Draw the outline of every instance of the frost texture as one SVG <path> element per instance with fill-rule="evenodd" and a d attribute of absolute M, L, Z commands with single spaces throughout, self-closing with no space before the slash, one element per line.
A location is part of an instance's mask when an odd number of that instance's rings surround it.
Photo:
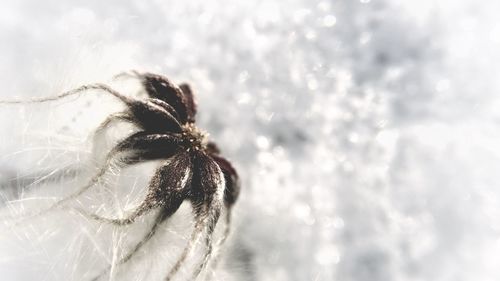
<path fill-rule="evenodd" d="M 244 189 L 234 215 L 236 225 L 217 276 L 219 280 L 451 280 L 499 280 L 500 199 L 497 174 L 499 169 L 498 88 L 500 29 L 496 18 L 500 5 L 492 1 L 406 1 L 405 5 L 393 0 L 331 1 L 195 1 L 74 1 L 15 1 L 3 3 L 0 12 L 0 63 L 1 97 L 51 95 L 87 82 L 102 81 L 123 70 L 138 69 L 166 74 L 176 82 L 189 81 L 197 94 L 200 116 L 199 127 L 206 129 L 238 167 Z M 91 94 L 81 98 L 25 107 L 1 107 L 0 180 L 9 184 L 2 191 L 3 200 L 21 199 L 3 207 L 2 215 L 44 207 L 86 178 L 95 166 L 86 137 L 105 115 L 118 109 L 114 100 Z M 3 280 L 86 280 L 137 240 L 145 225 L 119 229 L 88 221 L 73 214 L 58 212 L 14 231 L 3 227 L 0 233 L 0 275 Z M 136 261 L 117 271 L 117 280 L 160 280 L 189 236 L 190 216 L 186 207 Z M 153 167 L 146 165 L 118 177 L 110 177 L 105 189 L 97 190 L 74 203 L 111 215 L 121 215 L 136 204 Z M 62 184 L 36 182 L 41 176 L 71 168 L 78 176 L 60 174 Z M 32 187 L 17 195 L 15 187 L 32 183 Z M 120 89 L 132 92 L 133 86 L 119 84 Z M 118 135 L 129 128 L 118 128 L 112 133 Z"/>

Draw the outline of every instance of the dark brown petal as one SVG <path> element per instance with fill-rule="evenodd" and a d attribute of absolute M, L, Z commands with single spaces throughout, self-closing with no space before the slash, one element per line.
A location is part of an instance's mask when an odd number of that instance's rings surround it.
<path fill-rule="evenodd" d="M 190 195 L 190 198 L 196 210 L 197 206 L 201 206 L 214 200 L 222 200 L 225 187 L 225 183 L 224 176 L 218 164 L 203 152 L 199 151 L 192 152 L 193 162 L 193 176 Z M 221 197 L 218 199 L 214 197 Z"/>
<path fill-rule="evenodd" d="M 126 138 L 120 142 L 113 148 L 112 153 L 117 153 L 126 152 L 127 154 L 123 157 L 122 161 L 128 164 L 138 163 L 150 160 L 165 159 L 169 158 L 177 152 L 181 138 L 177 136 L 169 134 L 151 134 L 148 132 L 140 131 Z"/>
<path fill-rule="evenodd" d="M 230 162 L 226 159 L 218 155 L 213 154 L 209 156 L 211 156 L 214 161 L 218 164 L 224 175 L 225 180 L 225 184 L 224 201 L 227 207 L 231 207 L 236 201 L 240 193 L 241 186 L 240 185 L 240 181 L 238 175 L 236 171 Z"/>
<path fill-rule="evenodd" d="M 149 184 L 146 196 L 142 203 L 135 208 L 131 214 L 124 218 L 106 218 L 92 213 L 88 213 L 83 210 L 77 209 L 81 214 L 90 218 L 103 222 L 119 225 L 125 225 L 133 223 L 138 218 L 148 213 L 153 209 L 158 207 L 162 207 L 162 211 L 165 216 L 170 216 L 178 209 L 182 202 L 186 192 L 186 188 L 189 184 L 191 179 L 191 165 L 189 156 L 185 153 L 174 156 L 168 163 L 157 169 Z M 167 217 L 162 218 L 166 219 Z"/>
<path fill-rule="evenodd" d="M 131 102 L 128 106 L 132 114 L 137 121 L 138 125 L 148 131 L 159 133 L 162 132 L 171 132 L 178 133 L 182 131 L 181 126 L 176 118 L 170 113 L 162 107 L 150 101 L 138 101 Z"/>
<path fill-rule="evenodd" d="M 169 215 L 173 214 L 185 198 L 191 184 L 193 173 L 191 160 L 188 153 L 180 153 L 172 157 L 171 161 L 158 168 L 149 184 L 149 190 L 146 197 L 146 201 L 152 202 L 156 205 L 162 207 Z"/>
<path fill-rule="evenodd" d="M 164 108 L 167 111 L 180 122 L 179 120 L 180 118 L 178 114 L 174 108 L 167 103 L 159 99 L 155 98 L 151 98 L 147 100 L 149 101 Z"/>
<path fill-rule="evenodd" d="M 188 84 L 184 83 L 179 86 L 183 93 L 186 99 L 187 110 L 188 116 L 188 122 L 194 123 L 195 121 L 195 116 L 197 111 L 197 107 L 196 102 L 194 98 L 194 95 L 191 88 Z"/>
<path fill-rule="evenodd" d="M 175 109 L 179 116 L 179 121 L 183 124 L 188 121 L 188 103 L 180 88 L 171 82 L 164 76 L 148 73 L 139 74 L 142 83 L 148 95 L 153 98 L 159 99 L 165 102 L 171 106 Z"/>

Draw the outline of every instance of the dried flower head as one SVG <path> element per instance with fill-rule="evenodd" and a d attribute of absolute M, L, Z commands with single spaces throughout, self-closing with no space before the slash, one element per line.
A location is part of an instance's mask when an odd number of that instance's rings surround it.
<path fill-rule="evenodd" d="M 223 236 L 217 244 L 222 244 L 229 233 L 231 210 L 238 196 L 240 188 L 237 174 L 231 163 L 220 155 L 220 151 L 215 143 L 208 141 L 207 134 L 195 126 L 196 105 L 191 89 L 187 84 L 175 85 L 165 77 L 155 74 L 133 71 L 130 75 L 140 80 L 149 97 L 142 99 L 126 96 L 103 84 L 92 84 L 83 86 L 57 96 L 23 101 L 1 101 L 0 103 L 18 103 L 51 101 L 90 90 L 99 90 L 117 97 L 126 106 L 125 110 L 108 116 L 94 132 L 96 136 L 103 134 L 115 121 L 131 123 L 138 128 L 136 132 L 118 142 L 108 153 L 104 165 L 94 177 L 84 186 L 69 196 L 60 200 L 47 209 L 35 214 L 38 216 L 47 212 L 64 206 L 69 200 L 74 199 L 96 185 L 113 163 L 118 163 L 123 167 L 154 160 L 163 160 L 162 164 L 154 173 L 147 188 L 145 199 L 126 218 L 107 218 L 79 209 L 75 209 L 85 216 L 103 222 L 121 226 L 134 223 L 139 218 L 154 210 L 159 210 L 154 222 L 147 233 L 118 264 L 127 263 L 149 239 L 154 236 L 159 226 L 175 213 L 186 199 L 192 204 L 195 222 L 194 229 L 185 248 L 164 280 L 169 280 L 174 276 L 186 259 L 198 239 L 205 233 L 206 249 L 201 263 L 194 271 L 192 281 L 196 278 L 212 259 L 213 245 L 213 234 L 223 207 L 227 208 L 226 227 Z M 104 277 L 109 272 L 110 266 L 102 271 L 94 280 Z M 215 257 L 213 263 L 214 267 L 216 263 Z"/>

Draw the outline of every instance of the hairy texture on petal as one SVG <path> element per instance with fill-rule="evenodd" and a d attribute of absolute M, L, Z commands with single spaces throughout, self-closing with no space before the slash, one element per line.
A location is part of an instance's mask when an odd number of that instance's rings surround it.
<path fill-rule="evenodd" d="M 196 102 L 194 98 L 194 95 L 191 88 L 188 84 L 184 83 L 179 86 L 183 93 L 185 97 L 186 101 L 188 117 L 188 122 L 194 123 L 195 121 L 195 116 L 197 111 L 197 107 Z"/>
<path fill-rule="evenodd" d="M 53 101 L 61 99 L 70 96 L 76 95 L 87 91 L 94 90 L 101 90 L 105 93 L 110 94 L 116 97 L 126 104 L 128 104 L 135 100 L 131 98 L 121 94 L 108 86 L 104 84 L 98 83 L 90 84 L 81 86 L 75 89 L 53 96 L 42 97 L 29 99 L 19 100 L 0 100 L 0 104 L 18 104 L 39 103 Z"/>
<path fill-rule="evenodd" d="M 188 280 L 194 280 L 206 266 L 212 255 L 213 248 L 212 244 L 214 230 L 219 219 L 223 203 L 224 177 L 220 168 L 212 159 L 203 152 L 194 150 L 191 154 L 193 161 L 193 172 L 190 191 L 188 195 L 193 206 L 193 210 L 195 219 L 195 227 L 187 245 L 165 279 L 169 281 L 173 278 L 192 251 L 195 244 L 201 236 L 202 232 L 205 232 L 205 241 L 207 248 L 200 265 L 196 268 L 192 278 Z"/>
<path fill-rule="evenodd" d="M 194 247 L 203 233 L 204 227 L 207 223 L 208 219 L 208 216 L 202 216 L 204 217 L 198 216 L 195 212 L 195 223 L 194 228 L 188 240 L 188 242 L 184 249 L 181 253 L 179 257 L 176 262 L 165 277 L 164 281 L 171 281 L 177 273 L 188 257 L 194 249 Z"/>
<path fill-rule="evenodd" d="M 222 198 L 224 189 L 225 181 L 223 173 L 217 163 L 211 158 L 203 152 L 197 151 L 192 152 L 193 162 L 193 177 L 190 194 L 190 198 L 195 207 L 206 202 L 211 202 L 214 198 L 212 197 L 218 197 Z"/>
<path fill-rule="evenodd" d="M 159 75 L 148 73 L 138 74 L 146 91 L 150 97 L 154 98 L 159 99 L 167 103 L 175 109 L 179 116 L 179 120 L 183 124 L 188 121 L 188 111 L 187 100 L 183 94 L 180 88 L 171 82 L 165 77 Z"/>
<path fill-rule="evenodd" d="M 171 161 L 158 168 L 148 186 L 146 197 L 126 218 L 107 218 L 94 214 L 90 214 L 85 211 L 80 209 L 75 209 L 81 214 L 92 219 L 103 222 L 119 225 L 125 225 L 133 223 L 136 219 L 146 214 L 155 208 L 160 207 L 165 210 L 171 215 L 178 209 L 184 199 L 186 191 L 186 187 L 190 185 L 192 172 L 190 157 L 186 152 L 172 157 Z"/>
<path fill-rule="evenodd" d="M 236 201 L 239 195 L 240 191 L 240 183 L 238 175 L 236 171 L 230 162 L 226 159 L 218 155 L 213 154 L 209 156 L 211 156 L 214 161 L 218 164 L 224 175 L 225 182 L 224 201 L 227 207 L 231 207 Z"/>
<path fill-rule="evenodd" d="M 183 200 L 191 184 L 193 173 L 192 164 L 190 156 L 187 152 L 183 152 L 172 157 L 171 161 L 158 169 L 149 184 L 149 191 L 146 199 L 156 200 L 159 205 L 168 206 L 174 203 L 175 200 Z"/>
<path fill-rule="evenodd" d="M 89 215 L 81 212 L 79 212 L 96 220 L 117 225 L 124 225 L 134 223 L 135 219 L 148 212 L 153 208 L 160 207 L 161 209 L 152 227 L 148 233 L 117 264 L 123 264 L 130 260 L 155 234 L 160 224 L 172 216 L 178 209 L 182 203 L 186 195 L 186 190 L 190 185 L 192 174 L 192 166 L 190 157 L 188 153 L 182 153 L 172 157 L 171 161 L 158 168 L 150 182 L 148 188 L 148 192 L 143 202 L 128 217 L 121 219 L 104 218 L 93 214 Z M 92 280 L 98 280 L 111 270 L 111 266 L 108 266 Z"/>
<path fill-rule="evenodd" d="M 159 106 L 160 106 L 170 113 L 180 124 L 180 117 L 175 109 L 170 105 L 164 101 L 161 100 L 156 98 L 151 98 L 147 100 Z"/>
<path fill-rule="evenodd" d="M 177 151 L 179 144 L 182 140 L 175 135 L 169 134 L 151 134 L 148 132 L 140 131 L 126 138 L 120 142 L 113 148 L 112 152 L 116 153 L 125 152 L 129 152 L 123 157 L 122 161 L 127 164 L 130 164 L 142 162 L 150 160 L 167 159 L 174 155 Z"/>
<path fill-rule="evenodd" d="M 209 202 L 201 208 L 198 206 L 195 210 L 195 217 L 206 217 L 205 230 L 206 233 L 205 240 L 206 249 L 201 262 L 194 272 L 191 280 L 196 280 L 198 276 L 201 272 L 207 265 L 211 259 L 213 250 L 214 232 L 220 216 L 222 208 L 222 197 L 215 197 L 214 200 Z"/>
<path fill-rule="evenodd" d="M 169 112 L 161 106 L 155 103 L 146 101 L 134 101 L 128 105 L 129 108 L 137 122 L 139 126 L 150 132 L 171 132 L 178 133 L 182 131 L 181 126 L 176 118 Z"/>

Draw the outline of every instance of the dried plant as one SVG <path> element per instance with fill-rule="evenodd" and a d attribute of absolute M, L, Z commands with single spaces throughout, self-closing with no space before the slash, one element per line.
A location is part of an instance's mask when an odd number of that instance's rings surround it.
<path fill-rule="evenodd" d="M 101 222 L 121 226 L 130 224 L 153 210 L 159 210 L 151 227 L 146 234 L 117 264 L 125 264 L 156 234 L 158 227 L 174 214 L 185 200 L 191 202 L 195 221 L 194 229 L 185 248 L 165 278 L 170 281 L 186 260 L 196 242 L 205 234 L 206 251 L 200 264 L 194 270 L 192 280 L 195 280 L 211 260 L 214 268 L 218 260 L 213 255 L 213 235 L 223 207 L 227 209 L 225 231 L 216 246 L 222 245 L 229 234 L 231 210 L 238 196 L 240 187 L 237 173 L 229 161 L 220 155 L 220 151 L 216 144 L 207 140 L 207 135 L 195 126 L 196 105 L 191 88 L 187 84 L 175 85 L 165 77 L 155 74 L 133 71 L 127 75 L 139 79 L 148 96 L 145 100 L 124 95 L 103 84 L 92 84 L 83 86 L 56 96 L 18 101 L 0 101 L 5 104 L 46 102 L 56 100 L 90 90 L 98 90 L 118 98 L 127 108 L 123 111 L 112 114 L 105 119 L 94 132 L 95 136 L 102 134 L 115 122 L 124 122 L 132 124 L 139 128 L 136 132 L 118 142 L 108 153 L 104 164 L 96 175 L 74 193 L 56 202 L 48 208 L 36 213 L 34 217 L 40 216 L 52 210 L 63 208 L 65 204 L 81 195 L 92 187 L 96 186 L 112 164 L 119 164 L 121 168 L 154 160 L 161 160 L 162 163 L 152 176 L 146 191 L 146 197 L 133 211 L 124 218 L 108 218 L 80 209 L 76 209 L 80 214 Z M 93 279 L 98 281 L 110 272 L 111 264 Z"/>

